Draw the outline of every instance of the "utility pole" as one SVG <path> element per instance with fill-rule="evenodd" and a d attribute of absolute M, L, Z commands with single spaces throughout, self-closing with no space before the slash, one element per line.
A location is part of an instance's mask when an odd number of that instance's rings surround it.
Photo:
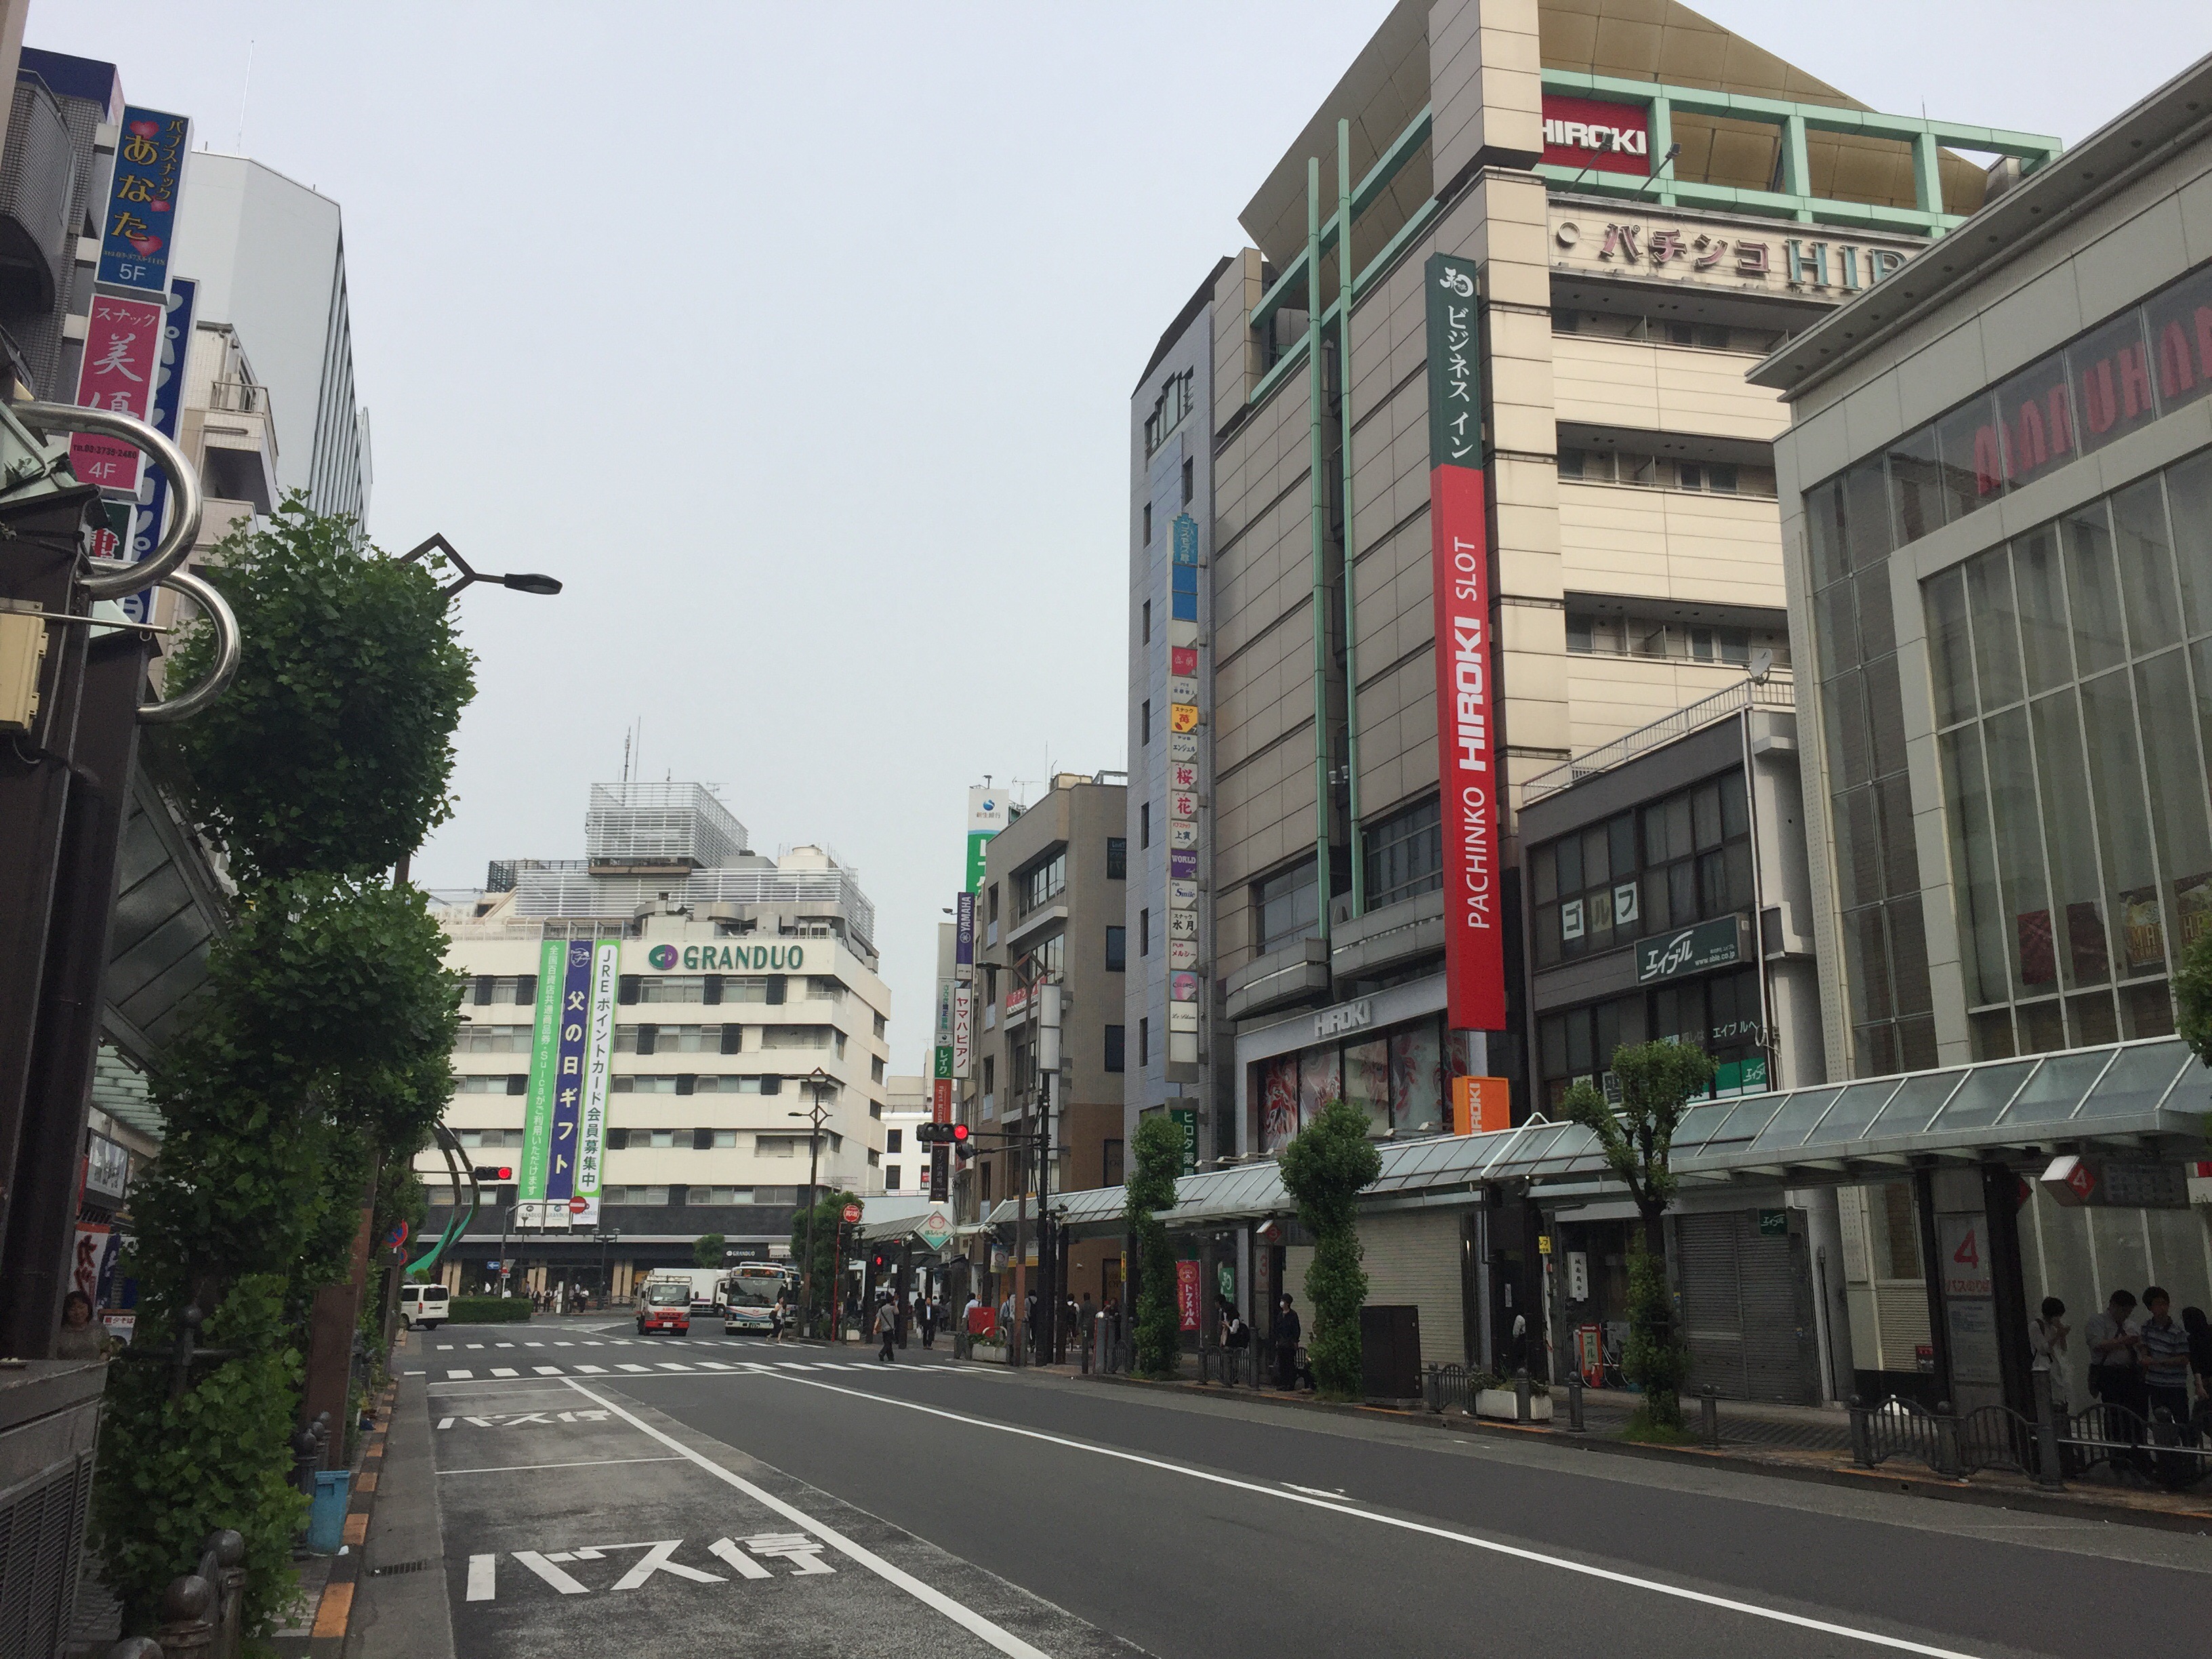
<path fill-rule="evenodd" d="M 1048 1364 L 1055 1351 L 1057 1275 L 1050 1265 L 1056 1257 L 1056 1241 L 1049 1223 L 1052 1085 L 1060 1065 L 1062 988 L 1048 982 L 1035 994 L 1039 1001 L 1035 1015 L 1037 1023 L 1038 1121 L 1036 1130 L 1040 1261 L 1044 1286 L 1040 1297 L 1039 1346 Z"/>
<path fill-rule="evenodd" d="M 818 1181 L 818 1154 L 820 1133 L 826 1111 L 822 1101 L 823 1091 L 830 1084 L 825 1072 L 818 1066 L 806 1080 L 815 1099 L 810 1112 L 788 1112 L 789 1116 L 810 1119 L 810 1177 L 806 1194 L 805 1261 L 803 1267 L 802 1301 L 807 1328 L 811 1328 L 815 1311 L 812 1278 L 815 1263 L 814 1234 L 815 1213 L 819 1206 Z"/>

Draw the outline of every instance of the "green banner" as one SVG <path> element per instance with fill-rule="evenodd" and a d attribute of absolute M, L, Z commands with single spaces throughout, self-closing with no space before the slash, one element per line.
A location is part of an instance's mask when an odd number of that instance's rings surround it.
<path fill-rule="evenodd" d="M 986 850 L 992 837 L 989 832 L 970 832 L 968 837 L 966 875 L 966 890 L 972 893 L 981 891 L 984 882 Z"/>
<path fill-rule="evenodd" d="M 563 987 L 565 977 L 566 942 L 548 939 L 542 945 L 535 1010 L 533 1036 L 518 1194 L 522 1200 L 542 1200 L 545 1195 Z"/>
<path fill-rule="evenodd" d="M 1199 1115 L 1197 1108 L 1170 1108 L 1167 1114 L 1181 1132 L 1182 1148 L 1180 1174 L 1194 1175 L 1198 1168 Z"/>

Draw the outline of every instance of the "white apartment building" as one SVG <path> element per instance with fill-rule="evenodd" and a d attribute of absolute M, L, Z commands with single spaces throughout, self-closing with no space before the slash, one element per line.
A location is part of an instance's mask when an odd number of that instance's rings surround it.
<path fill-rule="evenodd" d="M 919 1126 L 931 1121 L 930 1082 L 927 1076 L 893 1076 L 889 1079 L 887 1103 L 884 1115 L 884 1150 L 878 1180 L 869 1190 L 870 1194 L 927 1195 L 931 1156 L 929 1148 L 915 1139 Z"/>
<path fill-rule="evenodd" d="M 877 969 L 872 909 L 851 872 L 819 847 L 797 847 L 775 860 L 748 850 L 745 829 L 709 789 L 696 784 L 594 785 L 583 860 L 495 863 L 484 892 L 455 896 L 442 914 L 452 940 L 447 962 L 470 978 L 455 1059 L 456 1091 L 445 1119 L 471 1164 L 512 1172 L 483 1182 L 483 1203 L 446 1272 L 448 1284 L 474 1288 L 505 1258 L 533 1289 L 561 1284 L 625 1296 L 632 1279 L 654 1266 L 690 1265 L 696 1239 L 721 1233 L 731 1260 L 783 1255 L 810 1177 L 823 1190 L 882 1191 L 889 993 Z M 538 1030 L 548 943 L 613 946 L 600 1183 L 573 1220 L 533 1209 L 528 1140 L 533 1064 L 551 1064 Z M 453 1199 L 443 1155 L 434 1147 L 416 1159 L 433 1200 L 429 1227 L 444 1226 Z M 818 1140 L 810 1148 L 816 1104 L 823 1109 Z"/>

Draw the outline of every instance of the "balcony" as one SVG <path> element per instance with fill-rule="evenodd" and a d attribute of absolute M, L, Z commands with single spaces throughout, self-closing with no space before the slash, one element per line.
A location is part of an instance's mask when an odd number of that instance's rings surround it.
<path fill-rule="evenodd" d="M 1340 915 L 1332 924 L 1331 966 L 1337 981 L 1374 979 L 1422 957 L 1440 955 L 1445 945 L 1442 889 L 1370 911 L 1356 918 Z"/>
<path fill-rule="evenodd" d="M 1229 978 L 1224 1012 L 1232 1020 L 1242 1020 L 1310 1000 L 1327 999 L 1330 984 L 1327 945 L 1317 937 L 1310 937 L 1257 958 Z"/>
<path fill-rule="evenodd" d="M 207 406 L 210 410 L 227 413 L 269 416 L 270 413 L 269 389 L 264 386 L 252 382 L 237 380 L 217 380 L 211 385 Z"/>

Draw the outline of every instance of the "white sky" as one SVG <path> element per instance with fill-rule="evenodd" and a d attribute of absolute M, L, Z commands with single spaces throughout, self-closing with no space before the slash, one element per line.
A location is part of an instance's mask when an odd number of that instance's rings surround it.
<path fill-rule="evenodd" d="M 479 587 L 462 600 L 482 689 L 459 732 L 459 813 L 415 861 L 427 885 L 476 886 L 494 856 L 580 856 L 586 785 L 619 775 L 624 730 L 641 719 L 643 775 L 718 782 L 759 850 L 820 839 L 861 872 L 894 993 L 891 1070 L 921 1066 L 939 917 L 961 878 L 966 785 L 1123 765 L 1127 396 L 1159 333 L 1218 256 L 1243 244 L 1234 216 L 1389 9 L 1387 0 L 1030 5 L 186 4 L 33 0 L 26 44 L 116 62 L 131 100 L 191 115 L 212 148 L 242 151 L 338 200 L 345 216 L 357 381 L 374 430 L 374 536 L 395 550 L 441 530 L 480 568 L 546 570 L 568 585 L 550 601 Z M 2212 46 L 2212 7 L 1865 0 L 1842 10 L 1774 0 L 1707 0 L 1705 13 L 1875 107 L 2081 138 Z"/>

